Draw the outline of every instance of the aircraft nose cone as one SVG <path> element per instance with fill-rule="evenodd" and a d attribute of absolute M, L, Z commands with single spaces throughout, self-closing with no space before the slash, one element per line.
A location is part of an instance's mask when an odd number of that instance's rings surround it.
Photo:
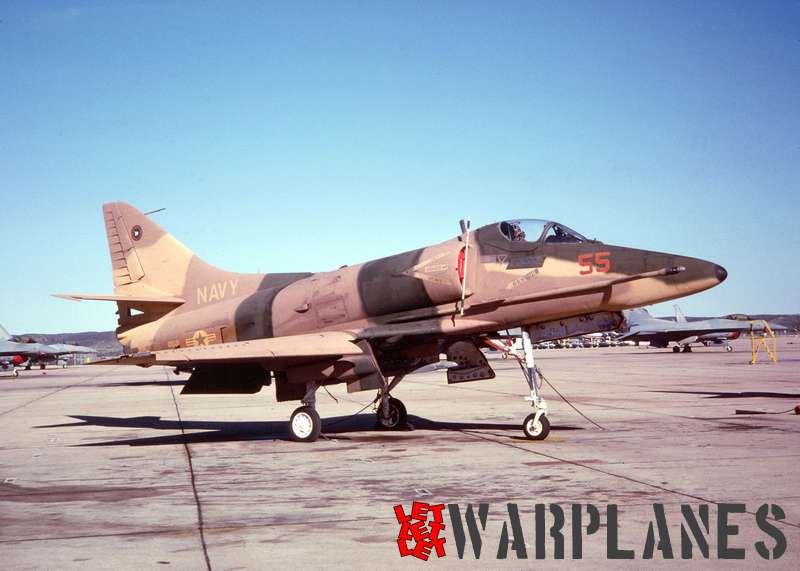
<path fill-rule="evenodd" d="M 715 265 L 715 273 L 717 278 L 720 283 L 724 281 L 728 277 L 728 273 L 725 268 L 719 265 Z"/>

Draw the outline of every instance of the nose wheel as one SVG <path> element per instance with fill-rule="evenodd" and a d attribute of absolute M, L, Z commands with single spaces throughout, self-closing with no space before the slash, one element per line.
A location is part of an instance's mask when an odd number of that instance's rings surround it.
<path fill-rule="evenodd" d="M 536 413 L 532 413 L 524 420 L 522 428 L 527 438 L 533 440 L 542 440 L 546 439 L 550 431 L 550 423 L 546 415 Z"/>

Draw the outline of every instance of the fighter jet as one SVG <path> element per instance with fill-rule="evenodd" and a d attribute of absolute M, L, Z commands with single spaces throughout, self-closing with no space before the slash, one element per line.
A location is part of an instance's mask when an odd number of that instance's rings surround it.
<path fill-rule="evenodd" d="M 444 242 L 356 265 L 318 273 L 246 274 L 223 271 L 205 262 L 133 206 L 118 202 L 103 205 L 115 289 L 113 294 L 55 294 L 68 299 L 114 301 L 118 309 L 117 335 L 126 355 L 102 362 L 143 366 L 166 365 L 191 374 L 181 394 L 216 393 L 255 393 L 274 383 L 278 401 L 301 400 L 288 422 L 291 439 L 311 442 L 321 434 L 321 420 L 315 408 L 315 394 L 320 386 L 346 382 L 348 392 L 374 390 L 378 425 L 388 429 L 404 426 L 407 414 L 404 404 L 390 395 L 406 374 L 440 360 L 440 353 L 459 365 L 446 371 L 449 384 L 495 378 L 495 374 L 480 348 L 489 336 L 513 327 L 522 327 L 526 375 L 533 411 L 522 424 L 528 438 L 544 439 L 549 431 L 547 405 L 537 389 L 532 343 L 617 328 L 622 321 L 621 310 L 685 296 L 720 284 L 728 274 L 721 266 L 695 258 L 610 245 L 588 239 L 560 223 L 542 220 L 507 220 L 472 229 L 462 221 L 460 234 Z"/>
<path fill-rule="evenodd" d="M 624 333 L 617 339 L 638 342 L 648 341 L 651 347 L 667 348 L 674 341 L 673 352 L 692 352 L 691 343 L 699 343 L 706 345 L 724 344 L 727 352 L 734 351 L 729 341 L 736 339 L 743 333 L 751 330 L 760 331 L 764 328 L 760 324 L 733 319 L 717 318 L 687 321 L 679 307 L 675 304 L 676 320 L 653 318 L 647 310 L 642 308 L 623 311 L 624 319 L 623 327 Z"/>
<path fill-rule="evenodd" d="M 84 346 L 65 344 L 44 344 L 31 341 L 23 341 L 12 336 L 0 324 L 0 371 L 18 376 L 16 367 L 24 365 L 26 370 L 30 370 L 32 365 L 38 364 L 41 369 L 45 369 L 47 364 L 57 362 L 65 355 L 78 354 L 97 353 L 94 348 Z"/>

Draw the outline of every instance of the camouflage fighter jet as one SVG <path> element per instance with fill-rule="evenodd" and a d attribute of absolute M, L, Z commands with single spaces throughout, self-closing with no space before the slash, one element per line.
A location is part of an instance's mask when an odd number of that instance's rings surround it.
<path fill-rule="evenodd" d="M 320 386 L 346 382 L 348 391 L 378 390 L 376 415 L 380 427 L 395 428 L 405 425 L 406 407 L 390 394 L 407 373 L 440 360 L 440 353 L 459 365 L 446 371 L 449 384 L 495 378 L 495 374 L 480 349 L 488 336 L 512 327 L 522 327 L 527 382 L 534 411 L 522 423 L 527 437 L 543 440 L 550 430 L 546 403 L 537 390 L 531 343 L 613 329 L 621 324 L 621 310 L 684 296 L 713 287 L 726 279 L 727 271 L 712 262 L 676 255 L 609 245 L 585 237 L 559 223 L 539 220 L 503 221 L 472 230 L 462 220 L 462 234 L 441 243 L 333 271 L 314 273 L 248 274 L 228 272 L 209 265 L 133 206 L 120 202 L 103 205 L 115 287 L 113 295 L 58 294 L 66 299 L 114 301 L 119 306 L 117 335 L 127 355 L 103 362 L 144 366 L 167 365 L 192 374 L 181 394 L 216 393 L 255 393 L 274 382 L 278 401 L 301 400 L 289 421 L 290 436 L 297 441 L 314 441 L 322 429 L 315 407 L 315 393 Z"/>
<path fill-rule="evenodd" d="M 743 332 L 755 331 L 762 332 L 764 327 L 758 323 L 728 318 L 699 319 L 688 321 L 679 307 L 675 305 L 676 316 L 675 320 L 655 318 L 644 308 L 623 311 L 624 320 L 622 328 L 625 332 L 617 339 L 637 342 L 649 342 L 650 346 L 666 349 L 672 341 L 676 344 L 672 348 L 673 352 L 691 352 L 691 344 L 715 345 L 724 344 L 726 351 L 731 352 L 734 348 L 728 341 L 737 339 Z"/>

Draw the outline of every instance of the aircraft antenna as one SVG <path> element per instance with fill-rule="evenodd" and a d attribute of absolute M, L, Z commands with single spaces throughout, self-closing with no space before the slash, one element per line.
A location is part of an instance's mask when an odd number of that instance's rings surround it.
<path fill-rule="evenodd" d="M 470 235 L 469 231 L 470 227 L 470 218 L 468 215 L 465 225 L 462 219 L 461 224 L 462 231 L 466 234 L 465 242 L 463 274 L 460 310 L 460 315 L 463 316 L 465 309 L 465 303 L 467 280 L 467 273 L 469 254 L 469 247 Z"/>
<path fill-rule="evenodd" d="M 149 216 L 149 215 L 157 213 L 165 210 L 167 208 L 165 207 L 150 211 L 144 213 L 145 216 Z"/>

